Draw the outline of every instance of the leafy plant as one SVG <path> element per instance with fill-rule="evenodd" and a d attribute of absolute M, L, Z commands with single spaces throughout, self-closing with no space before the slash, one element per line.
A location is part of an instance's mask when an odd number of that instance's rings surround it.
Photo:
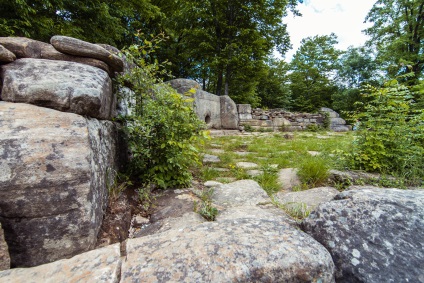
<path fill-rule="evenodd" d="M 377 172 L 401 176 L 406 179 L 412 184 L 420 184 L 424 175 L 424 111 L 421 109 L 414 109 L 415 102 L 408 88 L 400 84 L 395 79 L 386 83 L 384 87 L 379 88 L 373 87 L 368 87 L 368 94 L 366 94 L 369 102 L 362 105 L 363 111 L 354 116 L 360 123 L 350 160 L 354 168 L 372 172 Z"/>
<path fill-rule="evenodd" d="M 155 46 L 164 40 L 164 36 L 157 36 L 149 40 L 144 40 L 144 45 L 133 45 L 123 51 L 131 69 L 117 80 L 124 86 L 128 86 L 132 89 L 130 101 L 136 101 L 129 107 L 133 108 L 129 116 L 124 117 L 126 133 L 131 154 L 130 174 L 137 177 L 145 184 L 154 184 L 162 188 L 186 186 L 191 180 L 190 165 L 199 164 L 198 151 L 195 146 L 206 134 L 202 131 L 204 126 L 193 111 L 191 93 L 181 95 L 169 86 L 156 78 L 166 73 L 165 66 L 167 62 L 160 64 L 154 59 Z"/>

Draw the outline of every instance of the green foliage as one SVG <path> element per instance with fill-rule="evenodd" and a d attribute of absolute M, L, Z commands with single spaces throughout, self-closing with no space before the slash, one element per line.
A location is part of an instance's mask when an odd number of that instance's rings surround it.
<path fill-rule="evenodd" d="M 290 77 L 291 83 L 290 87 L 292 94 L 293 103 L 291 108 L 296 111 L 302 111 L 311 113 L 316 112 L 321 106 L 330 107 L 332 96 L 337 91 L 337 87 L 332 78 L 335 72 L 338 67 L 337 62 L 339 55 L 342 53 L 334 47 L 337 42 L 337 38 L 335 34 L 330 35 L 310 37 L 302 40 L 301 45 L 295 54 L 290 66 L 291 72 Z"/>
<path fill-rule="evenodd" d="M 57 34 L 71 36 L 91 42 L 97 42 L 106 43 L 118 46 L 131 43 L 134 39 L 134 30 L 142 28 L 141 24 L 139 20 L 145 21 L 160 16 L 159 9 L 155 6 L 151 4 L 149 0 L 128 0 L 105 1 L 101 0 L 83 1 L 57 0 L 45 0 L 39 1 L 31 0 L 27 1 L 17 0 L 0 0 L 0 36 L 24 36 L 43 41 L 48 42 L 52 36 Z"/>
<path fill-rule="evenodd" d="M 215 221 L 215 219 L 218 214 L 218 209 L 212 206 L 212 196 L 214 192 L 214 191 L 213 187 L 209 189 L 205 190 L 201 193 L 200 198 L 200 203 L 198 202 L 194 202 L 194 211 L 198 213 L 208 221 Z"/>
<path fill-rule="evenodd" d="M 353 116 L 360 121 L 360 125 L 354 145 L 354 150 L 350 157 L 354 168 L 361 169 L 372 172 L 379 172 L 398 175 L 405 178 L 412 183 L 420 183 L 424 175 L 424 111 L 414 109 L 414 101 L 408 88 L 400 84 L 395 79 L 387 83 L 382 88 L 369 87 L 366 96 L 369 102 L 362 104 L 363 111 Z"/>
<path fill-rule="evenodd" d="M 164 188 L 188 185 L 191 179 L 191 175 L 189 171 L 190 166 L 199 163 L 198 152 L 195 145 L 202 136 L 202 123 L 197 117 L 192 108 L 193 99 L 188 95 L 181 95 L 167 85 L 157 79 L 157 74 L 164 74 L 163 65 L 154 60 L 151 64 L 146 62 L 150 59 L 151 49 L 163 39 L 161 36 L 144 41 L 144 45 L 133 45 L 123 52 L 132 67 L 129 72 L 119 78 L 120 84 L 131 86 L 133 98 L 132 115 L 125 117 L 125 127 L 128 138 L 128 142 L 132 155 L 130 168 L 131 174 L 137 176 L 145 183 L 152 183 Z"/>
<path fill-rule="evenodd" d="M 367 16 L 366 21 L 374 24 L 365 31 L 371 37 L 368 44 L 374 47 L 378 50 L 378 58 L 380 62 L 386 69 L 388 73 L 392 78 L 411 71 L 416 75 L 413 77 L 405 77 L 402 79 L 410 82 L 407 84 L 416 84 L 418 79 L 423 76 L 424 64 L 424 2 L 421 0 L 377 0 Z"/>
<path fill-rule="evenodd" d="M 120 174 L 116 172 L 112 169 L 108 169 L 107 171 L 106 178 L 107 182 L 108 196 L 110 201 L 116 201 L 120 196 L 132 183 L 126 175 Z"/>
<path fill-rule="evenodd" d="M 329 174 L 328 172 L 329 166 L 328 161 L 322 157 L 316 156 L 311 157 L 307 157 L 300 163 L 298 173 L 297 173 L 301 181 L 311 187 L 316 187 L 321 185 L 327 182 Z"/>

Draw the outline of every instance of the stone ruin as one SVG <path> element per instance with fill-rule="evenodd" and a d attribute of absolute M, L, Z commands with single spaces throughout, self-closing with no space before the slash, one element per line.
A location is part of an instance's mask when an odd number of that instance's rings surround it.
<path fill-rule="evenodd" d="M 119 111 L 110 78 L 124 69 L 124 63 L 112 46 L 92 44 L 68 37 L 54 36 L 49 44 L 25 38 L 0 38 L 0 278 L 1 282 L 336 282 L 423 282 L 424 191 L 389 189 L 370 187 L 353 187 L 319 204 L 299 226 L 281 210 L 275 207 L 266 192 L 253 180 L 242 180 L 229 184 L 214 184 L 213 203 L 220 209 L 216 221 L 209 223 L 193 212 L 171 219 L 154 234 L 132 239 L 93 250 L 106 206 L 108 184 L 123 161 L 119 153 L 124 151 L 119 141 L 119 125 L 112 121 Z M 169 83 L 180 92 L 196 88 L 194 105 L 197 115 L 212 128 L 234 129 L 245 121 L 264 121 L 266 127 L 274 129 L 279 123 L 297 130 L 321 121 L 319 116 L 271 111 L 249 110 L 249 106 L 236 106 L 229 97 L 217 97 L 202 91 L 197 84 L 184 80 L 175 80 Z M 179 199 L 192 200 L 197 190 L 174 190 Z M 345 125 L 330 109 L 321 109 L 330 113 L 333 131 Z"/>
<path fill-rule="evenodd" d="M 323 127 L 326 118 L 324 113 L 328 113 L 330 130 L 338 132 L 342 132 L 351 130 L 351 126 L 347 125 L 345 120 L 339 117 L 341 116 L 330 108 L 321 108 L 318 114 L 288 112 L 283 109 L 272 109 L 266 110 L 257 108 L 253 110 L 249 104 L 238 104 L 237 108 L 239 116 L 240 125 L 246 126 L 247 125 L 256 130 L 275 131 L 298 131 L 307 130 L 312 125 Z"/>

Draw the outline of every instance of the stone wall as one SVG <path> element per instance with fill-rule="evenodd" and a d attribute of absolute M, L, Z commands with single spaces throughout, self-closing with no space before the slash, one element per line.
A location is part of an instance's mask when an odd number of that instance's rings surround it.
<path fill-rule="evenodd" d="M 116 72 L 123 72 L 124 61 L 111 51 L 114 47 L 102 46 L 63 36 L 53 36 L 50 44 L 25 38 L 0 36 L 0 133 L 0 220 L 9 249 L 12 267 L 23 266 L 33 266 L 69 257 L 94 248 L 107 202 L 107 183 L 114 177 L 118 164 L 118 125 L 111 121 L 116 114 L 116 98 L 112 91 L 112 78 Z"/>
<path fill-rule="evenodd" d="M 324 112 L 327 112 L 329 117 L 330 129 L 334 131 L 349 131 L 350 127 L 346 125 L 346 121 L 341 118 L 338 113 L 328 108 L 322 108 L 318 114 L 289 112 L 283 109 L 272 109 L 266 110 L 258 108 L 252 109 L 249 104 L 238 104 L 237 106 L 239 115 L 240 125 L 247 125 L 257 130 L 274 131 L 302 131 L 313 125 L 323 127 L 326 118 Z"/>

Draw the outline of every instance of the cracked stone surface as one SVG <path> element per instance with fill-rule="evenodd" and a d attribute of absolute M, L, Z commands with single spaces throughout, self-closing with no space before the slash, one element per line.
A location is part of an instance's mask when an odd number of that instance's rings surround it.
<path fill-rule="evenodd" d="M 81 254 L 68 259 L 61 260 L 31 268 L 16 268 L 0 272 L 0 282 L 29 283 L 34 283 L 43 282 L 48 283 L 71 282 L 95 282 L 114 283 L 119 282 L 121 267 L 121 261 L 120 244 L 115 244 L 106 247 Z"/>
<path fill-rule="evenodd" d="M 327 248 L 330 252 L 336 265 L 336 281 L 344 282 L 424 282 L 424 250 L 423 246 L 424 232 L 424 190 L 406 190 L 365 187 L 360 188 L 356 186 L 354 190 L 345 191 L 337 195 L 334 200 L 321 205 L 303 221 L 302 226 L 304 230 Z"/>
<path fill-rule="evenodd" d="M 275 199 L 282 204 L 289 205 L 289 207 L 291 203 L 303 203 L 307 205 L 308 210 L 312 210 L 322 203 L 324 203 L 332 200 L 340 192 L 336 189 L 331 187 L 318 187 L 320 188 L 315 188 L 307 190 L 295 192 L 279 192 L 274 195 Z"/>

